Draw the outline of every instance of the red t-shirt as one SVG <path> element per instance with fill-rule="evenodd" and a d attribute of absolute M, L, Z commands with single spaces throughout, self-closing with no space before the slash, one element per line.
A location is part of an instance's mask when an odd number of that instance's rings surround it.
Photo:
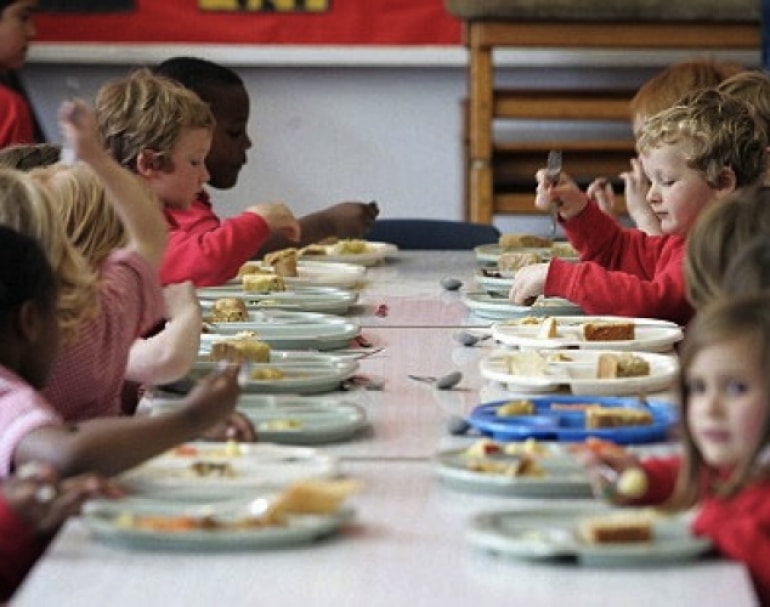
<path fill-rule="evenodd" d="M 16 92 L 5 86 L 0 85 L 0 148 L 6 147 L 13 144 L 28 144 L 35 143 L 35 126 L 30 108 L 26 100 Z"/>

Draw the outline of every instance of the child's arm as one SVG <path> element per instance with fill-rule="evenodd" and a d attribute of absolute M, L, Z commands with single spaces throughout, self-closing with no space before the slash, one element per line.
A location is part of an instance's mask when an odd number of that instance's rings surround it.
<path fill-rule="evenodd" d="M 126 380 L 149 384 L 164 384 L 178 380 L 187 373 L 195 362 L 199 348 L 202 325 L 201 309 L 193 284 L 189 282 L 167 285 L 164 290 L 168 321 L 160 332 L 146 339 L 138 339 L 131 348 L 126 374 Z"/>
<path fill-rule="evenodd" d="M 329 237 L 348 238 L 362 238 L 368 232 L 379 213 L 378 205 L 374 202 L 367 203 L 359 202 L 342 202 L 316 212 L 305 215 L 298 220 L 301 227 L 301 237 L 298 243 L 293 243 L 282 234 L 273 232 L 258 254 L 263 255 L 268 252 L 294 246 L 305 246 L 322 240 Z"/>
<path fill-rule="evenodd" d="M 154 267 L 159 267 L 166 245 L 166 226 L 159 201 L 138 177 L 119 165 L 105 149 L 99 136 L 97 123 L 94 111 L 82 101 L 64 102 L 59 113 L 59 122 L 64 136 L 78 158 L 89 165 L 104 184 L 107 194 L 122 222 L 128 237 L 128 247 L 136 250 Z"/>
<path fill-rule="evenodd" d="M 302 229 L 299 223 L 287 205 L 283 203 L 263 203 L 248 207 L 245 211 L 258 215 L 264 219 L 270 229 L 271 234 L 277 234 L 295 244 L 299 241 L 302 233 Z"/>
<path fill-rule="evenodd" d="M 28 461 L 38 461 L 50 464 L 62 475 L 67 476 L 89 471 L 110 476 L 126 470 L 178 444 L 197 437 L 233 411 L 240 392 L 237 381 L 240 367 L 231 365 L 202 379 L 195 388 L 184 400 L 184 406 L 165 415 L 93 419 L 74 426 L 52 425 L 44 426 L 30 432 L 19 442 L 13 456 L 16 469 Z"/>
<path fill-rule="evenodd" d="M 625 186 L 626 205 L 629 214 L 639 229 L 650 235 L 662 235 L 659 218 L 654 214 L 646 198 L 650 186 L 649 182 L 643 172 L 640 161 L 636 159 L 631 159 L 631 170 L 620 174 Z"/>

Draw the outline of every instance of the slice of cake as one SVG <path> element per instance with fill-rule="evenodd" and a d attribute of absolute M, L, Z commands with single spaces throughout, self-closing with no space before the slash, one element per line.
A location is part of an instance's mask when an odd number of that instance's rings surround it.
<path fill-rule="evenodd" d="M 542 260 L 541 256 L 536 252 L 509 252 L 501 254 L 498 258 L 498 271 L 505 273 L 512 273 L 526 266 L 540 263 Z"/>
<path fill-rule="evenodd" d="M 244 322 L 248 321 L 248 311 L 244 301 L 237 298 L 221 298 L 216 300 L 213 304 L 210 318 L 212 322 Z"/>
<path fill-rule="evenodd" d="M 612 341 L 631 340 L 635 339 L 635 324 L 631 321 L 599 321 L 595 322 L 587 322 L 580 325 L 582 339 L 586 341 Z"/>
<path fill-rule="evenodd" d="M 282 277 L 298 277 L 297 263 L 298 257 L 298 250 L 295 248 L 287 248 L 277 251 L 271 252 L 264 256 L 265 263 L 272 267 L 275 274 Z"/>
<path fill-rule="evenodd" d="M 250 337 L 235 337 L 214 342 L 211 347 L 211 351 L 209 357 L 211 361 L 217 361 L 224 360 L 230 362 L 239 362 L 248 361 L 260 363 L 270 362 L 271 349 L 269 344 Z"/>
<path fill-rule="evenodd" d="M 551 239 L 531 234 L 523 233 L 503 233 L 498 240 L 498 244 L 502 249 L 525 248 L 546 248 L 550 247 L 552 243 Z"/>
<path fill-rule="evenodd" d="M 285 284 L 282 277 L 276 274 L 271 273 L 269 274 L 247 274 L 242 277 L 242 284 L 244 292 L 255 293 L 267 293 L 281 291 L 285 291 Z"/>
<path fill-rule="evenodd" d="M 612 513 L 604 515 L 599 515 L 583 518 L 578 523 L 578 535 L 583 541 L 594 544 L 640 542 L 651 542 L 654 538 L 653 525 L 649 514 L 629 513 Z"/>
<path fill-rule="evenodd" d="M 504 358 L 507 373 L 512 375 L 531 376 L 542 376 L 546 375 L 547 367 L 548 364 L 545 358 L 536 351 L 521 351 L 510 354 Z"/>
<path fill-rule="evenodd" d="M 557 329 L 558 325 L 556 318 L 552 317 L 546 317 L 543 321 L 538 332 L 537 337 L 541 339 L 552 339 L 557 337 L 558 333 Z"/>
<path fill-rule="evenodd" d="M 650 363 L 645 359 L 638 355 L 631 353 L 603 353 L 599 355 L 598 362 L 597 377 L 600 379 L 610 379 L 636 377 L 650 375 L 651 371 Z"/>
<path fill-rule="evenodd" d="M 612 428 L 630 426 L 639 426 L 652 424 L 653 418 L 650 412 L 644 409 L 617 407 L 608 407 L 596 406 L 585 409 L 585 425 L 586 429 Z"/>
<path fill-rule="evenodd" d="M 505 403 L 498 407 L 495 414 L 500 417 L 506 417 L 530 415 L 534 415 L 536 412 L 535 404 L 531 401 L 527 400 L 514 400 Z"/>

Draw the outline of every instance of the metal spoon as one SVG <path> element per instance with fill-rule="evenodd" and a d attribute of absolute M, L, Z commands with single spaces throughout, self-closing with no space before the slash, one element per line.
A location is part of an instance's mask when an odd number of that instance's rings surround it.
<path fill-rule="evenodd" d="M 481 341 L 491 338 L 491 334 L 481 335 L 481 336 L 465 331 L 461 331 L 453 334 L 453 338 L 459 343 L 464 346 L 472 347 Z"/>
<path fill-rule="evenodd" d="M 462 377 L 462 373 L 458 371 L 454 371 L 439 377 L 427 376 L 422 376 L 409 374 L 408 377 L 413 380 L 433 384 L 436 389 L 443 390 L 451 389 L 461 381 Z"/>
<path fill-rule="evenodd" d="M 441 286 L 445 289 L 451 291 L 457 290 L 461 287 L 463 283 L 459 279 L 452 277 L 445 277 L 440 280 Z"/>

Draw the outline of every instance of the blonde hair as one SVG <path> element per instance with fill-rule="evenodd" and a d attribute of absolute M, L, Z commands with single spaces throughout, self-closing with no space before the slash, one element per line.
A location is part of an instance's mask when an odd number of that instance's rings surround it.
<path fill-rule="evenodd" d="M 144 67 L 123 78 L 108 82 L 98 92 L 95 104 L 101 134 L 110 153 L 121 165 L 135 172 L 138 155 L 145 150 L 153 150 L 159 158 L 167 158 L 184 132 L 200 128 L 214 130 L 215 119 L 209 107 L 197 94 L 171 79 L 153 73 Z"/>
<path fill-rule="evenodd" d="M 757 293 L 715 300 L 701 309 L 689 327 L 680 351 L 681 370 L 680 375 L 680 385 L 682 397 L 682 418 L 687 419 L 689 404 L 688 372 L 698 354 L 705 349 L 721 342 L 747 336 L 751 338 L 770 387 L 770 292 Z M 683 442 L 685 453 L 674 493 L 667 504 L 674 508 L 688 507 L 697 502 L 704 490 L 709 490 L 724 498 L 734 495 L 748 482 L 768 473 L 761 461 L 760 454 L 770 441 L 770 416 L 768 414 L 760 440 L 754 451 L 746 461 L 740 462 L 726 479 L 719 477 L 717 472 L 710 469 L 693 440 L 688 424 L 684 423 Z"/>
<path fill-rule="evenodd" d="M 734 75 L 722 82 L 718 88 L 722 91 L 735 97 L 746 103 L 753 112 L 758 127 L 766 138 L 770 138 L 770 76 L 760 70 L 749 70 Z"/>
<path fill-rule="evenodd" d="M 93 267 L 97 271 L 112 250 L 126 245 L 127 238 L 123 224 L 109 199 L 103 183 L 87 164 L 81 163 L 72 166 L 56 165 L 34 170 L 31 175 L 46 185 L 53 195 L 55 211 L 60 217 L 69 239 Z"/>
<path fill-rule="evenodd" d="M 0 167 L 7 168 L 12 168 L 22 170 L 29 170 L 33 168 L 50 165 L 59 161 L 61 153 L 61 146 L 47 143 L 41 143 L 39 144 L 16 144 L 8 146 L 0 150 Z"/>
<path fill-rule="evenodd" d="M 68 340 L 74 336 L 83 321 L 95 315 L 98 309 L 97 277 L 84 258 L 68 239 L 61 222 L 54 210 L 54 202 L 49 192 L 28 174 L 13 169 L 0 169 L 0 223 L 35 239 L 46 252 L 50 263 L 56 274 L 58 283 L 57 316 L 63 339 Z"/>
<path fill-rule="evenodd" d="M 728 268 L 746 242 L 759 235 L 770 235 L 770 188 L 761 186 L 739 189 L 719 204 L 707 209 L 698 220 L 687 238 L 684 271 L 688 300 L 697 309 L 717 298 L 726 294 L 725 281 L 728 274 Z M 762 285 L 737 283 L 734 279 L 730 286 L 743 292 L 757 289 Z M 757 283 L 758 279 L 750 280 L 746 273 L 752 268 L 746 268 L 742 274 L 749 283 Z M 754 272 L 760 272 L 763 268 L 754 268 Z"/>
<path fill-rule="evenodd" d="M 654 75 L 639 88 L 629 104 L 630 113 L 632 119 L 648 117 L 674 105 L 687 95 L 703 89 L 715 87 L 730 76 L 744 71 L 748 69 L 738 63 L 719 61 L 709 58 L 694 58 L 675 63 Z"/>
<path fill-rule="evenodd" d="M 637 138 L 637 149 L 641 154 L 665 145 L 680 145 L 685 153 L 687 165 L 702 174 L 711 187 L 718 186 L 723 169 L 728 167 L 733 170 L 736 180 L 736 188 L 756 183 L 761 180 L 766 166 L 766 135 L 759 132 L 752 114 L 747 105 L 732 96 L 714 89 L 707 89 L 684 98 L 681 102 L 646 119 Z"/>

